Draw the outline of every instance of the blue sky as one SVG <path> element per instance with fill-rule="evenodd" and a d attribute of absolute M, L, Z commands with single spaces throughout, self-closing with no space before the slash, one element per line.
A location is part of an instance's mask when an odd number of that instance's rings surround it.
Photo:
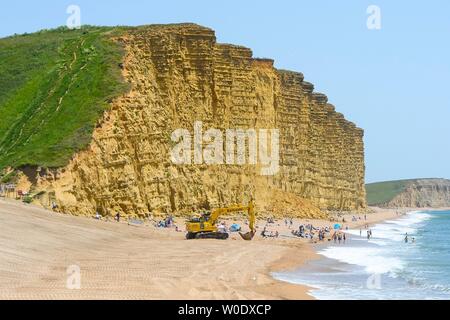
<path fill-rule="evenodd" d="M 137 0 L 117 1 L 86 1 L 82 0 L 62 1 L 26 1 L 16 0 L 2 3 L 0 14 L 0 37 L 64 25 L 67 19 L 66 8 L 72 4 L 80 5 L 82 24 L 107 25 L 136 25 L 158 23 L 193 22 L 213 28 L 220 42 L 239 44 L 252 48 L 256 57 L 269 57 L 275 59 L 276 67 L 304 72 L 306 80 L 315 84 L 316 91 L 326 93 L 331 103 L 350 120 L 365 129 L 367 182 L 420 177 L 450 177 L 450 17 L 450 2 L 445 0 L 415 1 L 356 0 L 342 1 L 323 0 L 311 1 L 216 1 L 141 1 Z M 373 4 L 381 8 L 381 30 L 370 30 L 366 28 L 367 7 Z"/>

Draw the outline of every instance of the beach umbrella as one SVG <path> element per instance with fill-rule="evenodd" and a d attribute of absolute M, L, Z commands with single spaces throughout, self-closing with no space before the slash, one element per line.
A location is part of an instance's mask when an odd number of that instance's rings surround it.
<path fill-rule="evenodd" d="M 231 233 L 232 232 L 236 232 L 241 230 L 241 228 L 239 224 L 232 224 L 230 228 Z"/>
<path fill-rule="evenodd" d="M 341 225 L 339 224 L 335 224 L 334 227 L 335 230 L 337 230 L 341 228 Z"/>

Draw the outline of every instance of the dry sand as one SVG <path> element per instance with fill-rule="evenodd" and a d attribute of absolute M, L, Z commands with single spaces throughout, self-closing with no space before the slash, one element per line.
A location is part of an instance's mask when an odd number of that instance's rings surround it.
<path fill-rule="evenodd" d="M 62 215 L 12 201 L 0 200 L 0 299 L 299 299 L 308 298 L 305 287 L 287 284 L 273 280 L 269 274 L 270 267 L 285 267 L 298 265 L 315 253 L 308 245 L 290 240 L 273 241 L 259 240 L 248 242 L 236 238 L 226 241 L 210 240 L 184 241 L 184 233 L 144 226 L 136 227 L 123 223 L 103 222 L 92 219 Z M 70 290 L 66 288 L 67 268 L 72 265 L 78 265 L 81 270 L 81 290 Z"/>
<path fill-rule="evenodd" d="M 319 257 L 307 241 L 290 236 L 291 231 L 281 219 L 270 225 L 271 229 L 279 231 L 279 239 L 263 239 L 258 234 L 252 242 L 244 241 L 234 233 L 229 240 L 184 240 L 184 232 L 177 232 L 173 229 L 158 229 L 150 225 L 130 226 L 125 223 L 105 222 L 92 219 L 58 214 L 33 206 L 10 200 L 0 199 L 0 299 L 312 299 L 307 293 L 308 288 L 275 280 L 270 276 L 270 272 L 299 268 L 305 261 Z M 70 290 L 66 288 L 67 268 L 72 265 L 79 265 L 81 272 L 81 290 Z M 383 211 L 368 215 L 368 224 L 397 216 L 394 211 Z M 334 222 L 317 220 L 294 220 L 295 229 L 301 223 L 330 226 Z M 262 230 L 265 222 L 260 221 L 258 231 Z M 349 228 L 356 225 L 349 222 Z M 178 225 L 184 224 L 180 218 Z"/>

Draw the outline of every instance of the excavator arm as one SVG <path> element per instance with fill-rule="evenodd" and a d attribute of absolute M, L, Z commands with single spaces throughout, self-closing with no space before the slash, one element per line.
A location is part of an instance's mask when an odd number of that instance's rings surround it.
<path fill-rule="evenodd" d="M 211 222 L 215 225 L 217 222 L 219 217 L 226 214 L 235 212 L 246 211 L 248 214 L 250 231 L 244 234 L 240 232 L 239 233 L 244 240 L 252 240 L 252 239 L 256 233 L 255 222 L 256 224 L 256 216 L 254 208 L 254 203 L 252 199 L 247 206 L 236 205 L 226 208 L 221 208 L 214 210 L 211 214 Z"/>

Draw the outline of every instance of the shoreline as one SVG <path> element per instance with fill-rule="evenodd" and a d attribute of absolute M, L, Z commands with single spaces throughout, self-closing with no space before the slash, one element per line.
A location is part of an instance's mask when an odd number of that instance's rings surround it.
<path fill-rule="evenodd" d="M 314 289 L 304 284 L 295 284 L 285 281 L 276 279 L 271 274 L 275 272 L 287 272 L 300 269 L 311 261 L 323 258 L 318 252 L 318 249 L 330 245 L 331 241 L 310 243 L 308 240 L 296 238 L 295 241 L 301 241 L 301 242 L 309 253 L 302 261 L 296 261 L 292 257 L 292 252 L 287 252 L 283 258 L 271 264 L 268 274 L 276 282 L 278 287 L 285 289 L 282 290 L 292 290 L 292 286 L 296 287 L 301 300 L 316 300 L 316 298 L 309 293 Z M 351 220 L 352 216 L 363 217 L 365 214 L 345 214 L 340 217 L 351 221 L 344 223 L 351 229 L 357 229 L 367 224 L 371 225 L 379 223 L 390 219 L 399 218 L 395 209 L 381 209 L 377 208 L 378 212 L 366 214 L 367 215 L 367 220 L 359 220 L 353 223 Z M 324 227 L 336 223 L 326 220 L 302 219 L 294 219 L 294 225 L 311 223 L 315 226 Z"/>
<path fill-rule="evenodd" d="M 374 225 L 382 223 L 389 220 L 393 220 L 401 218 L 410 213 L 416 211 L 422 211 L 426 212 L 431 211 L 437 212 L 442 211 L 450 211 L 450 207 L 428 208 L 407 208 L 389 209 L 374 207 L 370 207 L 376 212 L 368 214 L 368 219 L 363 222 L 360 221 L 348 223 L 349 230 L 365 229 L 365 225 L 369 224 L 369 228 Z M 305 243 L 313 252 L 310 258 L 303 261 L 298 265 L 281 264 L 281 265 L 274 264 L 272 267 L 271 272 L 287 272 L 302 269 L 305 265 L 314 260 L 321 259 L 326 259 L 318 253 L 319 249 L 329 246 L 332 242 L 328 241 L 327 242 L 309 243 Z M 315 289 L 303 284 L 293 284 L 299 287 L 299 290 L 306 290 L 309 299 L 314 300 L 318 300 L 310 292 Z M 277 281 L 290 284 L 293 283 L 273 278 Z M 348 214 L 344 216 L 347 218 L 352 216 L 352 214 Z M 377 216 L 372 216 L 374 214 Z"/>

